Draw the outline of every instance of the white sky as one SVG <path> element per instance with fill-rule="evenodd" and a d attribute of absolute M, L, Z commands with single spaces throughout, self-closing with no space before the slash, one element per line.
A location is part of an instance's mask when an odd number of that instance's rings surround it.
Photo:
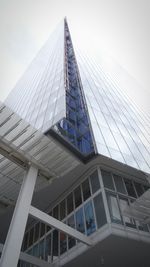
<path fill-rule="evenodd" d="M 57 0 L 0 0 L 0 34 L 1 38 L 0 45 L 0 100 L 4 100 L 33 58 L 62 18 L 67 15 L 68 22 L 73 40 L 77 40 L 80 44 L 81 48 L 85 47 L 89 54 L 94 56 L 109 55 L 115 60 L 110 60 L 110 56 L 106 57 L 105 63 L 110 63 L 106 65 L 113 74 L 111 62 L 117 61 L 127 72 L 123 75 L 124 71 L 118 67 L 115 67 L 115 71 L 118 70 L 120 74 L 120 80 L 129 96 L 143 109 L 148 113 L 150 110 L 150 77 L 149 73 L 150 67 L 150 0 Z M 138 82 L 136 83 L 132 77 Z"/>

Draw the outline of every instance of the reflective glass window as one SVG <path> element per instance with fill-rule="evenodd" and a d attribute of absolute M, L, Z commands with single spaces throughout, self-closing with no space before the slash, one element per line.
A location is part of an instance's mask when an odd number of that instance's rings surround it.
<path fill-rule="evenodd" d="M 108 204 L 111 218 L 112 222 L 119 223 L 121 223 L 121 217 L 119 208 L 117 198 L 115 195 L 108 194 L 107 196 L 108 198 Z"/>
<path fill-rule="evenodd" d="M 76 241 L 73 237 L 69 236 L 68 237 L 68 247 L 69 249 L 73 247 L 74 245 L 75 247 Z M 74 215 L 72 215 L 72 216 L 68 218 L 68 225 L 73 228 L 75 228 L 75 224 Z"/>
<path fill-rule="evenodd" d="M 75 204 L 76 209 L 82 202 L 81 191 L 81 190 L 80 186 L 78 187 L 74 190 Z"/>
<path fill-rule="evenodd" d="M 66 203 L 64 199 L 60 204 L 60 220 L 63 220 L 65 218 L 66 214 Z"/>
<path fill-rule="evenodd" d="M 85 204 L 84 208 L 85 216 L 86 227 L 87 235 L 89 235 L 93 233 L 96 229 L 95 221 L 94 216 L 92 203 L 90 200 L 89 202 Z"/>
<path fill-rule="evenodd" d="M 41 225 L 40 228 L 40 237 L 42 237 L 45 233 L 45 224 L 43 223 L 39 224 Z"/>
<path fill-rule="evenodd" d="M 111 173 L 103 170 L 101 170 L 102 177 L 103 179 L 104 187 L 106 187 L 106 188 L 114 190 L 114 186 Z"/>
<path fill-rule="evenodd" d="M 90 179 L 92 191 L 93 194 L 98 190 L 100 189 L 100 186 L 98 174 L 97 169 L 95 172 L 90 175 Z"/>
<path fill-rule="evenodd" d="M 116 187 L 117 192 L 119 192 L 125 194 L 126 194 L 126 192 L 124 184 L 122 177 L 121 177 L 117 175 L 113 175 Z"/>
<path fill-rule="evenodd" d="M 25 234 L 23 246 L 23 250 L 26 250 L 28 246 L 28 242 L 29 232 L 28 232 Z"/>
<path fill-rule="evenodd" d="M 102 227 L 105 223 L 107 223 L 106 215 L 103 201 L 102 196 L 102 194 L 98 194 L 94 199 L 94 205 L 96 217 L 97 223 L 98 228 Z"/>
<path fill-rule="evenodd" d="M 135 189 L 134 189 L 132 181 L 127 179 L 124 179 L 125 184 L 126 188 L 127 191 L 129 196 L 137 198 L 136 197 Z"/>
<path fill-rule="evenodd" d="M 73 210 L 74 209 L 73 204 L 73 195 L 74 194 L 70 193 L 67 198 L 67 214 L 71 213 Z"/>
<path fill-rule="evenodd" d="M 34 226 L 29 232 L 29 245 L 30 247 L 33 243 L 33 238 L 34 230 Z"/>
<path fill-rule="evenodd" d="M 60 233 L 60 255 L 67 251 L 67 237 L 65 233 L 61 232 Z"/>
<path fill-rule="evenodd" d="M 84 201 L 88 199 L 91 195 L 89 181 L 87 178 L 82 184 L 83 197 Z"/>
<path fill-rule="evenodd" d="M 55 260 L 58 256 L 58 230 L 54 230 L 53 233 L 53 240 L 52 245 L 53 243 L 53 247 L 52 252 L 53 250 L 52 259 Z"/>
<path fill-rule="evenodd" d="M 138 196 L 141 196 L 144 192 L 144 190 L 142 184 L 140 184 L 136 182 L 134 182 L 134 185 Z"/>
<path fill-rule="evenodd" d="M 123 219 L 126 226 L 133 227 L 135 227 L 135 223 L 133 223 L 134 221 L 130 218 L 129 217 L 124 215 L 123 212 L 129 204 L 128 200 L 124 198 L 120 197 L 119 198 L 119 203 L 122 214 Z"/>
<path fill-rule="evenodd" d="M 51 233 L 47 235 L 45 241 L 45 260 L 48 261 L 50 259 L 51 253 Z"/>
<path fill-rule="evenodd" d="M 44 257 L 45 245 L 44 238 L 41 242 L 40 240 L 39 247 L 39 257 L 40 259 L 44 259 Z"/>
<path fill-rule="evenodd" d="M 58 212 L 58 204 L 53 210 L 53 217 L 57 219 L 59 219 Z"/>
<path fill-rule="evenodd" d="M 32 252 L 33 254 L 33 256 L 38 257 L 39 255 L 39 247 L 37 243 L 33 248 Z"/>
<path fill-rule="evenodd" d="M 76 213 L 75 215 L 76 219 L 76 226 L 77 230 L 83 233 L 85 233 L 84 216 L 83 218 L 83 208 L 80 208 Z"/>
<path fill-rule="evenodd" d="M 34 238 L 34 242 L 36 242 L 38 240 L 39 236 L 39 229 L 40 223 L 38 223 L 35 225 Z"/>

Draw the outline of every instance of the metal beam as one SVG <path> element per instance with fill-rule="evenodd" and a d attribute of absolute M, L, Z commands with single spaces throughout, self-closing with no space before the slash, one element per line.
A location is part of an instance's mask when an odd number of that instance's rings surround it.
<path fill-rule="evenodd" d="M 51 226 L 71 236 L 85 244 L 89 246 L 93 245 L 92 244 L 92 240 L 91 242 L 90 238 L 78 231 L 74 229 L 60 221 L 47 214 L 32 206 L 31 206 L 29 211 L 30 215 Z"/>
<path fill-rule="evenodd" d="M 0 264 L 1 267 L 16 267 L 18 262 L 22 243 L 24 235 L 26 225 L 29 213 L 29 211 L 33 194 L 37 176 L 39 170 L 31 165 L 28 171 L 26 176 L 23 181 L 19 194 L 15 208 L 11 222 L 7 236 L 2 253 Z"/>

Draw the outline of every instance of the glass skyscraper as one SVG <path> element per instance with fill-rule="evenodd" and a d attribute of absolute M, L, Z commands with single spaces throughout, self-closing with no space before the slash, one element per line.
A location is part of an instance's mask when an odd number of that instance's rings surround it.
<path fill-rule="evenodd" d="M 141 196 L 149 189 L 148 176 L 150 172 L 150 127 L 148 118 L 133 106 L 103 69 L 74 48 L 66 18 L 58 27 L 32 62 L 27 70 L 5 101 L 7 105 L 24 119 L 47 136 L 52 138 L 63 148 L 76 156 L 80 162 L 80 167 L 64 177 L 64 183 L 53 185 L 38 195 L 44 203 L 44 210 L 55 218 L 76 229 L 85 235 L 90 236 L 93 241 L 94 246 L 90 249 L 73 238 L 40 222 L 33 221 L 27 225 L 23 243 L 22 250 L 29 254 L 60 266 L 72 267 L 85 265 L 94 267 L 104 265 L 108 266 L 147 266 L 150 261 L 148 250 L 148 243 L 150 243 L 150 225 L 146 223 L 124 215 L 124 209 Z M 19 266 L 32 266 L 31 264 L 21 261 Z M 131 261 L 128 256 L 131 253 L 136 258 Z M 138 265 L 141 258 L 144 263 Z M 52 193 L 54 186 L 55 194 Z M 45 193 L 46 198 L 42 199 Z"/>

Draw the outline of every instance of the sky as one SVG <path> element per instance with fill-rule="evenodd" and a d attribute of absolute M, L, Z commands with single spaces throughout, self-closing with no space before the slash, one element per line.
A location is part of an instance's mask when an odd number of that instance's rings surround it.
<path fill-rule="evenodd" d="M 67 16 L 68 21 L 73 41 L 78 43 L 81 49 L 86 50 L 86 53 L 95 58 L 101 63 L 103 63 L 110 74 L 113 78 L 116 74 L 119 78 L 119 82 L 126 94 L 131 98 L 133 102 L 148 114 L 150 111 L 150 77 L 149 73 L 150 67 L 150 0 L 10 0 L 0 0 L 0 34 L 1 38 L 0 45 L 0 100 L 3 101 L 26 69 L 38 51 L 48 38 L 51 33 L 62 19 Z"/>

